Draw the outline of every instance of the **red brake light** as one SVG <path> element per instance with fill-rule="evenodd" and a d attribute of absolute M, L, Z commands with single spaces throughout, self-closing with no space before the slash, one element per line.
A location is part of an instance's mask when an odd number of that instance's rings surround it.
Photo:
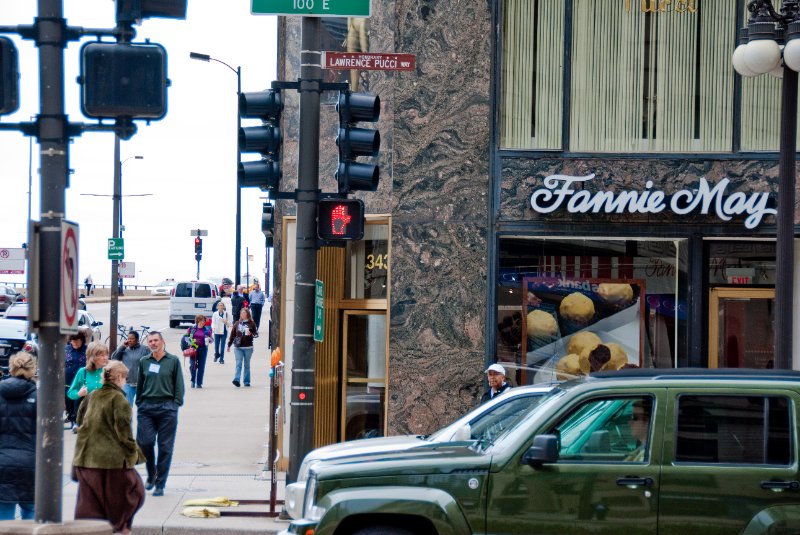
<path fill-rule="evenodd" d="M 212 297 L 216 297 L 217 295 L 217 294 L 216 290 L 212 289 Z"/>
<path fill-rule="evenodd" d="M 175 290 L 173 287 L 170 291 L 170 295 L 173 296 L 175 295 Z"/>

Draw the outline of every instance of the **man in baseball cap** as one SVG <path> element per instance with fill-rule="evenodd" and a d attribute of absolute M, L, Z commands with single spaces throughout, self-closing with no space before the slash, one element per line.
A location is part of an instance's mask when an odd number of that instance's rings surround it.
<path fill-rule="evenodd" d="M 488 377 L 489 389 L 482 397 L 480 402 L 481 404 L 495 397 L 511 387 L 506 380 L 506 373 L 505 368 L 496 362 L 488 367 L 485 372 Z"/>

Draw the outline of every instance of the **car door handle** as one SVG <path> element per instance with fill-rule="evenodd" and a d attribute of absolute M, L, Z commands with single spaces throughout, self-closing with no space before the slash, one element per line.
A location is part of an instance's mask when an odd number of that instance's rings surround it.
<path fill-rule="evenodd" d="M 638 477 L 627 476 L 625 477 L 621 477 L 616 480 L 617 485 L 627 487 L 649 487 L 654 484 L 654 480 L 649 477 L 642 478 Z"/>
<path fill-rule="evenodd" d="M 760 487 L 765 490 L 772 490 L 778 492 L 785 490 L 793 490 L 795 491 L 800 490 L 800 482 L 796 481 L 761 481 Z"/>

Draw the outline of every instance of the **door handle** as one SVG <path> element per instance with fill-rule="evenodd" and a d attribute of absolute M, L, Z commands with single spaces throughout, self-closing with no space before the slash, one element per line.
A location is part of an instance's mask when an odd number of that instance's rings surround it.
<path fill-rule="evenodd" d="M 617 485 L 631 488 L 642 487 L 649 487 L 654 484 L 654 480 L 649 477 L 642 478 L 633 476 L 628 476 L 622 477 L 616 480 Z"/>
<path fill-rule="evenodd" d="M 765 490 L 771 490 L 775 492 L 781 492 L 784 490 L 791 490 L 795 491 L 800 490 L 800 482 L 796 481 L 761 481 L 760 487 Z"/>

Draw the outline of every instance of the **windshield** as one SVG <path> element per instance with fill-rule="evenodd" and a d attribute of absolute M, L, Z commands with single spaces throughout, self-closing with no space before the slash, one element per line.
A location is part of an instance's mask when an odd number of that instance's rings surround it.
<path fill-rule="evenodd" d="M 427 440 L 435 442 L 450 439 L 450 435 L 455 432 L 455 428 L 469 423 L 471 433 L 470 440 L 489 440 L 527 414 L 533 410 L 544 397 L 545 392 L 537 392 L 526 395 L 513 396 L 484 410 L 480 407 L 474 410 L 471 414 L 478 414 L 466 422 L 462 422 L 465 418 L 445 427 L 429 436 Z"/>

